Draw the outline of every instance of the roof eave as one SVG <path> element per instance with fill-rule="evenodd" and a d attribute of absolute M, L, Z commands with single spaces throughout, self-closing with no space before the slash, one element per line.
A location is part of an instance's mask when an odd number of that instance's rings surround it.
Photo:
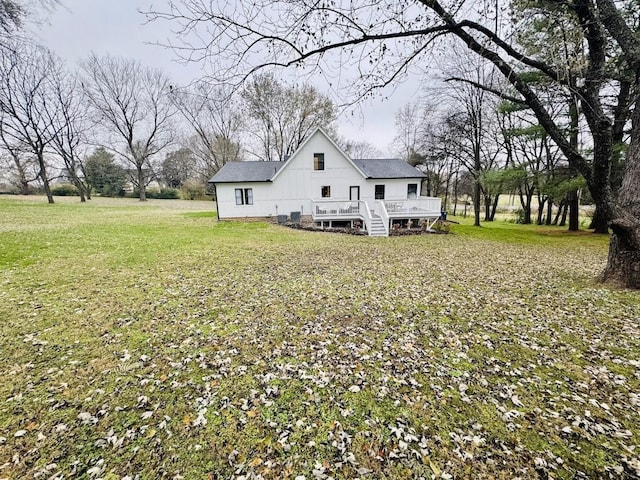
<path fill-rule="evenodd" d="M 262 180 L 236 180 L 230 181 L 232 180 L 213 181 L 213 179 L 206 182 L 209 183 L 213 184 L 232 183 L 272 183 L 272 179 Z"/>
<path fill-rule="evenodd" d="M 370 176 L 365 178 L 368 180 L 370 179 L 377 180 L 384 180 L 405 179 L 421 179 L 428 178 L 425 176 L 395 176 L 397 177 L 383 176 L 379 177 L 375 176 Z"/>

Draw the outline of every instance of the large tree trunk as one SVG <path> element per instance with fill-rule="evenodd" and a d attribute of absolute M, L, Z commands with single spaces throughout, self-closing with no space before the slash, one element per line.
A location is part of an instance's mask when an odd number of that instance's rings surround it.
<path fill-rule="evenodd" d="M 568 199 L 567 199 L 564 206 L 560 223 L 559 222 L 559 226 L 563 227 L 566 225 L 566 221 L 570 203 Z"/>
<path fill-rule="evenodd" d="M 613 217 L 611 185 L 610 184 L 611 166 L 612 144 L 610 128 L 608 130 L 603 127 L 603 131 L 593 135 L 596 144 L 594 148 L 593 171 L 590 181 L 587 181 L 588 187 L 595 204 L 595 211 L 589 228 L 594 229 L 594 233 L 608 234 L 609 223 Z"/>
<path fill-rule="evenodd" d="M 85 203 L 86 202 L 86 198 L 84 188 L 81 183 L 77 183 L 76 186 L 77 189 L 79 194 L 81 203 Z"/>
<path fill-rule="evenodd" d="M 573 190 L 567 193 L 569 212 L 569 231 L 579 231 L 579 199 L 577 190 Z M 565 220 L 564 215 L 562 221 L 562 226 L 564 226 Z"/>
<path fill-rule="evenodd" d="M 454 191 L 453 196 L 454 200 L 453 209 L 453 215 L 456 216 L 457 214 L 458 193 L 458 171 L 456 171 L 456 175 L 454 183 Z"/>
<path fill-rule="evenodd" d="M 493 222 L 495 219 L 498 204 L 499 200 L 499 194 L 493 196 L 484 196 L 485 210 L 485 221 Z"/>
<path fill-rule="evenodd" d="M 531 197 L 528 197 L 523 210 L 523 224 L 524 224 L 528 225 L 532 223 L 531 216 Z"/>
<path fill-rule="evenodd" d="M 589 189 L 595 202 L 595 208 L 594 215 L 590 224 L 589 228 L 594 230 L 594 233 L 598 233 L 605 234 L 609 233 L 609 221 L 611 220 L 610 189 L 609 185 L 607 185 L 603 192 L 594 193 L 593 189 L 599 189 L 599 187 L 593 187 Z"/>
<path fill-rule="evenodd" d="M 491 209 L 491 221 L 494 221 L 495 219 L 497 209 L 500 195 L 498 194 L 494 197 L 493 202 Z"/>
<path fill-rule="evenodd" d="M 485 195 L 483 195 L 484 207 L 484 221 L 489 223 L 490 219 L 490 208 L 491 202 L 489 197 Z"/>
<path fill-rule="evenodd" d="M 522 188 L 519 188 L 519 193 L 520 203 L 522 207 L 523 212 L 522 223 L 528 225 L 532 223 L 531 218 L 531 206 L 532 202 L 533 190 L 525 186 L 525 190 L 523 193 Z"/>
<path fill-rule="evenodd" d="M 446 183 L 444 199 L 443 208 L 443 210 L 447 211 L 448 210 L 449 190 L 449 178 Z"/>
<path fill-rule="evenodd" d="M 39 175 L 43 183 L 45 193 L 47 197 L 48 203 L 53 204 L 54 202 L 48 178 L 46 171 L 46 165 L 42 153 L 38 154 L 39 171 Z"/>
<path fill-rule="evenodd" d="M 146 183 L 144 174 L 143 165 L 137 165 L 138 184 L 139 190 L 139 200 L 142 201 L 146 201 Z"/>
<path fill-rule="evenodd" d="M 72 183 L 76 188 L 78 192 L 80 199 L 81 203 L 87 202 L 86 201 L 85 190 L 84 186 L 78 176 L 70 170 L 69 170 Z"/>
<path fill-rule="evenodd" d="M 15 166 L 18 173 L 17 185 L 19 189 L 20 194 L 24 195 L 28 195 L 30 193 L 29 188 L 29 182 L 27 179 L 26 171 L 17 153 L 10 149 L 9 148 L 9 153 L 10 153 L 14 161 Z"/>
<path fill-rule="evenodd" d="M 538 204 L 537 219 L 536 224 L 539 225 L 543 225 L 543 216 L 545 209 L 545 204 L 547 200 L 547 198 L 540 195 L 538 195 Z"/>
<path fill-rule="evenodd" d="M 563 199 L 558 206 L 558 208 L 555 216 L 553 220 L 552 225 L 557 226 L 559 221 L 560 216 L 561 216 L 563 211 L 567 212 L 566 211 L 566 199 Z M 565 215 L 566 217 L 566 212 Z"/>
<path fill-rule="evenodd" d="M 625 173 L 620 190 L 618 202 L 614 212 L 614 218 L 610 224 L 613 233 L 610 243 L 607 266 L 603 274 L 603 280 L 622 285 L 629 288 L 640 288 L 640 109 L 637 102 L 633 117 L 633 125 L 630 145 L 627 152 Z"/>
<path fill-rule="evenodd" d="M 473 201 L 474 211 L 474 226 L 480 226 L 481 194 L 481 188 L 479 178 L 474 181 Z"/>
<path fill-rule="evenodd" d="M 20 179 L 19 182 L 19 191 L 21 195 L 28 195 L 30 194 L 30 190 L 28 181 L 25 180 L 27 179 Z"/>
<path fill-rule="evenodd" d="M 610 242 L 607 266 L 603 275 L 603 279 L 609 282 L 618 284 L 630 288 L 640 288 L 640 223 L 637 218 L 625 217 L 618 217 L 611 222 L 611 226 L 613 233 Z"/>

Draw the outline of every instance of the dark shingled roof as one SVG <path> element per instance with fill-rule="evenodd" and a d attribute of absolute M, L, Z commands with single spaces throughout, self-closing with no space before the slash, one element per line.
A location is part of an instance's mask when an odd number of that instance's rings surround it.
<path fill-rule="evenodd" d="M 277 171 L 283 166 L 285 162 L 253 161 L 238 161 L 236 162 L 230 162 L 224 165 L 209 181 L 209 183 L 224 183 L 247 182 L 265 182 L 270 181 Z"/>
<path fill-rule="evenodd" d="M 208 182 L 213 183 L 259 182 L 268 182 L 286 162 L 248 161 L 239 161 L 226 163 Z M 409 178 L 425 178 L 424 174 L 401 159 L 354 159 L 353 161 L 367 178 L 376 179 Z"/>
<path fill-rule="evenodd" d="M 353 162 L 360 168 L 367 178 L 378 179 L 403 178 L 422 178 L 426 176 L 421 172 L 401 159 L 353 159 Z"/>

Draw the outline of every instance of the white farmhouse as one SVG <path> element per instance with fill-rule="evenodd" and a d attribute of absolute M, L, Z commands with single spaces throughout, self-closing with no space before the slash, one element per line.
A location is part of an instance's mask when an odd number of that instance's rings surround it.
<path fill-rule="evenodd" d="M 305 140 L 289 159 L 283 162 L 229 162 L 209 182 L 215 186 L 219 219 L 265 219 L 275 221 L 278 216 L 290 216 L 292 221 L 314 222 L 322 226 L 352 225 L 359 224 L 372 236 L 387 236 L 392 225 L 421 220 L 427 221 L 429 227 L 441 216 L 440 198 L 420 196 L 420 187 L 424 174 L 400 159 L 350 159 L 322 129 L 318 129 Z"/>

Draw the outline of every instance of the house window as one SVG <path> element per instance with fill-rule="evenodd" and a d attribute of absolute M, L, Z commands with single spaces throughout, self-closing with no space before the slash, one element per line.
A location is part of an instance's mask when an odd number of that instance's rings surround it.
<path fill-rule="evenodd" d="M 417 184 L 408 184 L 407 194 L 407 198 L 410 199 L 416 199 L 417 197 Z"/>
<path fill-rule="evenodd" d="M 323 170 L 325 169 L 324 160 L 324 153 L 314 153 L 314 170 Z"/>
<path fill-rule="evenodd" d="M 247 188 L 243 189 L 239 188 L 235 190 L 235 195 L 236 205 L 253 205 L 253 195 L 252 188 Z"/>
<path fill-rule="evenodd" d="M 331 196 L 331 187 L 329 186 L 322 186 L 321 189 L 321 194 L 322 198 L 330 198 Z"/>
<path fill-rule="evenodd" d="M 384 200 L 385 196 L 385 185 L 375 185 L 375 193 L 374 198 L 377 200 Z"/>

